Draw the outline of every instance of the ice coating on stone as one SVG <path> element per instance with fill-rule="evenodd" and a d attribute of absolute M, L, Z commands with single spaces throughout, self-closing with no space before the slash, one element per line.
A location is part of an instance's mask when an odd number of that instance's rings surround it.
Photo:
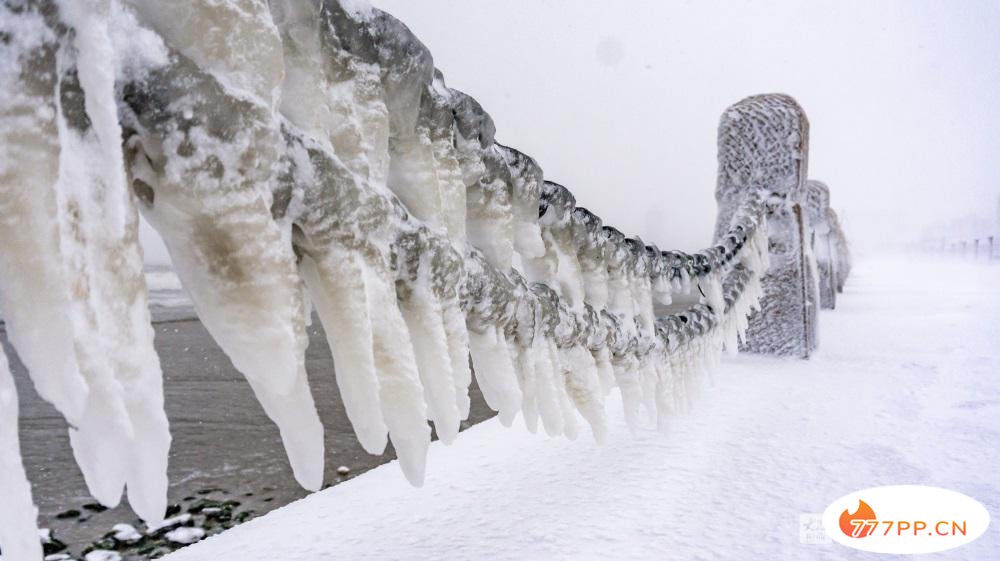
<path fill-rule="evenodd" d="M 162 2 L 158 0 L 126 0 L 135 11 L 142 24 L 152 29 L 169 45 L 199 68 L 213 76 L 229 93 L 269 108 L 277 101 L 283 70 L 281 41 L 264 2 L 253 0 L 191 0 L 187 2 Z"/>
<path fill-rule="evenodd" d="M 0 46 L 5 82 L 0 132 L 5 140 L 0 203 L 39 220 L 31 230 L 4 215 L 0 227 L 19 241 L 0 252 L 0 291 L 5 307 L 30 288 L 15 268 L 25 258 L 53 290 L 38 316 L 80 308 L 94 314 L 74 313 L 123 350 L 106 353 L 105 342 L 85 340 L 82 352 L 41 357 L 39 343 L 73 344 L 85 329 L 32 331 L 36 318 L 15 304 L 7 324 L 37 383 L 70 419 L 96 405 L 95 425 L 120 422 L 123 435 L 154 434 L 134 412 L 129 393 L 162 411 L 162 394 L 139 390 L 160 374 L 148 351 L 149 329 L 134 235 L 136 205 L 160 233 L 203 322 L 251 385 L 264 410 L 278 424 L 296 479 L 309 490 L 322 485 L 323 437 L 304 370 L 305 330 L 313 304 L 327 333 L 347 414 L 365 450 L 381 454 L 390 438 L 409 481 L 421 484 L 432 421 L 442 440 L 451 441 L 469 410 L 470 356 L 482 393 L 506 425 L 521 411 L 529 429 L 576 439 L 582 417 L 598 441 L 605 439 L 604 399 L 617 384 L 633 430 L 653 423 L 665 430 L 671 415 L 687 408 L 723 348 L 735 350 L 759 296 L 768 261 L 767 211 L 775 204 L 752 192 L 732 199 L 715 246 L 691 255 L 666 251 L 619 232 L 577 204 L 569 189 L 545 180 L 533 159 L 495 141 L 493 120 L 472 97 L 447 87 L 426 49 L 401 22 L 365 4 L 284 0 L 267 3 L 243 0 L 197 1 L 179 6 L 136 0 L 124 11 L 113 1 L 81 17 L 83 31 L 98 29 L 106 12 L 113 57 L 80 61 L 61 50 L 59 81 L 60 98 L 34 63 L 14 72 L 26 52 L 55 68 L 57 45 L 67 40 L 40 16 L 18 12 L 12 42 Z M 123 468 L 102 472 L 93 486 L 107 499 L 124 484 L 145 490 L 132 503 L 152 497 L 162 466 L 134 461 L 129 437 L 77 445 L 85 471 L 93 473 L 101 446 L 112 447 Z M 66 209 L 94 202 L 95 184 L 114 195 L 114 170 L 125 173 L 131 194 L 84 207 L 83 219 Z M 115 164 L 114 146 L 102 139 L 120 127 L 125 167 Z M 116 70 L 113 100 L 121 122 L 108 120 L 108 68 Z M 85 300 L 65 288 L 76 277 L 99 289 Z M 653 303 L 674 304 L 681 298 L 691 307 L 658 318 Z M 79 241 L 62 235 L 75 220 L 94 231 Z M 76 376 L 85 396 L 78 404 L 63 390 Z M 37 170 L 8 165 L 26 151 Z M 105 325 L 111 316 L 127 319 L 118 333 Z M 57 177 L 43 173 L 56 160 L 66 169 Z M 21 184 L 42 187 L 24 203 Z M 108 274 L 113 256 L 128 265 Z M 83 155 L 103 164 L 82 170 Z M 154 512 L 156 501 L 136 508 Z"/>
<path fill-rule="evenodd" d="M 512 201 L 514 237 L 514 249 L 522 260 L 540 257 L 546 250 L 541 235 L 538 216 L 542 186 L 544 182 L 542 169 L 532 158 L 512 148 L 496 144 L 497 149 L 502 155 L 510 171 L 512 184 Z"/>
<path fill-rule="evenodd" d="M 30 484 L 26 477 L 21 456 L 18 433 L 18 401 L 16 389 L 3 348 L 0 345 L 0 494 L 3 498 L 3 504 L 0 508 L 0 545 L 4 558 L 29 561 L 42 558 L 42 550 L 36 523 L 37 509 L 32 501 Z"/>

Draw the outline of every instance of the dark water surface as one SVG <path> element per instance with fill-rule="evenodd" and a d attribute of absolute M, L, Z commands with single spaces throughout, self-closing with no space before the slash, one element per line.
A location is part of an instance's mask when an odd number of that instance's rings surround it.
<path fill-rule="evenodd" d="M 164 308 L 153 305 L 155 342 L 164 373 L 166 409 L 173 437 L 169 468 L 169 502 L 184 512 L 192 505 L 207 499 L 240 503 L 232 508 L 236 520 L 259 515 L 306 495 L 292 477 L 276 427 L 264 414 L 245 381 L 187 306 Z M 85 547 L 109 532 L 114 524 L 124 522 L 143 529 L 127 505 L 101 512 L 87 492 L 81 473 L 73 460 L 65 421 L 52 406 L 38 397 L 23 366 L 9 345 L 1 322 L 0 339 L 9 357 L 19 395 L 21 447 L 34 498 L 40 510 L 39 527 L 52 529 L 57 538 L 69 545 L 69 552 L 79 556 Z M 334 377 L 334 366 L 322 328 L 314 317 L 306 359 L 310 385 L 323 424 L 327 456 L 325 485 L 336 484 L 395 458 L 391 447 L 381 456 L 370 456 L 359 445 L 347 419 Z M 491 417 L 494 413 L 486 407 L 477 386 L 470 389 L 472 408 L 468 425 Z M 351 469 L 347 476 L 337 475 L 340 465 Z"/>

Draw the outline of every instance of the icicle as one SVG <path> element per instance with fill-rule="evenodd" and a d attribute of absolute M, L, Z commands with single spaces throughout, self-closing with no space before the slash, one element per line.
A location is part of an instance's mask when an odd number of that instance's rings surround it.
<path fill-rule="evenodd" d="M 600 445 L 606 441 L 607 433 L 603 399 L 604 393 L 601 387 L 596 363 L 592 354 L 582 346 L 576 345 L 566 350 L 565 354 L 569 368 L 566 372 L 566 386 L 568 394 L 579 412 L 590 425 L 594 438 Z"/>
<path fill-rule="evenodd" d="M 56 218 L 57 208 L 55 185 L 58 178 L 59 153 L 55 91 L 57 75 L 55 57 L 59 44 L 55 32 L 47 26 L 42 15 L 31 8 L 15 12 L 6 4 L 0 4 L 0 32 L 8 39 L 0 44 L 0 58 L 10 62 L 0 66 L 0 177 L 0 295 L 8 336 L 28 370 L 39 396 L 54 404 L 71 425 L 79 423 L 87 401 L 88 386 L 79 368 L 74 348 L 72 325 L 66 319 L 70 294 L 65 285 Z"/>
<path fill-rule="evenodd" d="M 555 395 L 563 421 L 563 429 L 562 433 L 568 440 L 577 440 L 579 433 L 578 423 L 575 406 L 571 397 L 567 377 L 571 375 L 571 366 L 565 354 L 565 350 L 559 348 L 553 340 L 550 344 L 550 352 L 557 376 Z"/>
<path fill-rule="evenodd" d="M 641 409 L 643 401 L 643 395 L 638 366 L 638 361 L 633 357 L 624 357 L 613 363 L 616 383 L 620 391 L 623 403 L 626 423 L 633 434 L 637 432 L 641 424 Z"/>
<path fill-rule="evenodd" d="M 18 433 L 18 397 L 3 348 L 0 345 L 0 496 L 4 497 L 0 509 L 0 547 L 4 558 L 19 561 L 42 561 L 42 550 L 36 520 L 38 512 L 32 501 L 30 484 L 26 477 L 21 456 Z"/>
<path fill-rule="evenodd" d="M 544 429 L 549 436 L 558 436 L 563 434 L 565 429 L 565 422 L 562 415 L 561 402 L 559 396 L 561 377 L 558 365 L 554 360 L 554 342 L 536 332 L 530 352 L 534 365 L 537 410 Z"/>
<path fill-rule="evenodd" d="M 335 3 L 319 7 L 328 26 L 316 27 L 319 19 L 307 4 L 274 3 L 282 31 L 304 48 L 289 55 L 291 96 L 283 97 L 280 111 L 292 121 L 286 124 L 292 171 L 290 193 L 304 189 L 304 201 L 293 220 L 300 231 L 295 247 L 313 258 L 316 268 L 305 273 L 326 329 L 337 368 L 337 377 L 349 416 L 365 448 L 372 453 L 381 453 L 387 429 L 406 477 L 415 485 L 422 484 L 430 432 L 425 420 L 428 416 L 423 375 L 432 404 L 430 413 L 444 441 L 457 434 L 462 396 L 451 372 L 453 348 L 461 346 L 461 331 L 455 329 L 455 310 L 447 311 L 426 284 L 418 283 L 401 311 L 385 253 L 394 235 L 394 202 L 382 192 L 388 174 L 400 193 L 413 194 L 413 185 L 436 186 L 433 155 L 426 136 L 414 139 L 419 88 L 392 89 L 380 76 L 377 61 L 364 62 L 335 45 L 364 37 L 339 36 L 342 26 L 361 25 Z M 291 83 L 298 73 L 321 76 L 317 89 Z M 430 220 L 442 220 L 439 203 L 420 209 Z M 328 111 L 320 120 L 313 120 L 311 98 Z M 390 135 L 396 140 L 394 164 L 387 159 Z M 410 197 L 414 206 L 422 200 Z"/>
<path fill-rule="evenodd" d="M 365 286 L 364 267 L 357 256 L 341 248 L 329 246 L 327 255 L 318 263 L 306 256 L 299 262 L 299 270 L 305 282 L 323 325 L 327 340 L 334 358 L 336 379 L 347 416 L 362 447 L 370 454 L 382 454 L 387 444 L 388 429 L 382 418 L 379 397 L 379 382 L 376 373 L 371 318 L 368 312 L 368 297 Z"/>
<path fill-rule="evenodd" d="M 451 443 L 458 434 L 460 422 L 455 382 L 453 377 L 441 298 L 443 291 L 454 292 L 460 268 L 457 254 L 445 243 L 435 244 L 426 229 L 401 237 L 397 242 L 400 278 L 397 287 L 400 297 L 400 308 L 408 329 L 414 352 L 430 420 L 434 423 L 437 434 L 444 443 Z"/>
<path fill-rule="evenodd" d="M 469 334 L 470 350 L 475 374 L 485 401 L 490 408 L 498 411 L 498 416 L 502 424 L 510 426 L 521 406 L 522 394 L 517 384 L 517 377 L 507 343 L 502 332 L 497 327 L 488 327 L 480 333 L 470 327 Z"/>
<path fill-rule="evenodd" d="M 466 260 L 466 280 L 465 291 L 470 305 L 467 311 L 466 320 L 469 333 L 469 346 L 475 374 L 487 405 L 498 412 L 500 420 L 505 424 L 511 424 L 521 406 L 522 396 L 514 366 L 514 358 L 511 353 L 511 347 L 506 338 L 506 332 L 516 320 L 518 287 L 516 283 L 491 265 L 483 253 L 474 250 Z"/>
<path fill-rule="evenodd" d="M 469 364 L 470 359 L 469 350 L 469 336 L 464 314 L 460 308 L 457 297 L 443 302 L 444 323 L 453 378 L 455 385 L 456 403 L 461 420 L 468 419 L 471 404 L 469 396 L 469 389 L 472 379 L 472 374 Z"/>
<path fill-rule="evenodd" d="M 538 312 L 539 306 L 525 280 L 513 269 L 511 275 L 514 286 L 512 293 L 513 298 L 517 303 L 514 315 L 514 321 L 507 334 L 509 350 L 515 361 L 514 365 L 522 395 L 521 411 L 526 426 L 531 433 L 537 433 L 539 414 L 539 383 L 533 352 L 539 321 Z"/>
<path fill-rule="evenodd" d="M 602 314 L 588 303 L 584 305 L 581 319 L 584 326 L 585 344 L 591 354 L 596 368 L 599 382 L 602 392 L 602 396 L 606 396 L 615 385 L 613 367 L 611 361 L 611 354 L 609 348 L 609 330 Z"/>
<path fill-rule="evenodd" d="M 639 360 L 638 377 L 638 381 L 641 394 L 641 402 L 647 418 L 654 423 L 657 417 L 656 394 L 656 390 L 658 378 L 655 368 L 646 356 Z"/>
<path fill-rule="evenodd" d="M 539 407 L 538 400 L 539 396 L 538 379 L 535 369 L 534 359 L 531 346 L 524 346 L 518 343 L 512 351 L 516 359 L 515 368 L 523 397 L 522 399 L 521 412 L 527 429 L 532 433 L 537 433 L 539 415 Z"/>
<path fill-rule="evenodd" d="M 76 34 L 75 47 L 65 47 L 57 58 L 59 75 L 57 109 L 57 126 L 60 140 L 59 177 L 56 186 L 61 253 L 70 295 L 69 313 L 79 365 L 90 389 L 82 416 L 70 433 L 70 440 L 89 489 L 104 506 L 117 506 L 127 479 L 132 479 L 130 492 L 137 514 L 152 522 L 162 518 L 166 503 L 166 462 L 170 438 L 163 408 L 162 379 L 152 341 L 137 233 L 138 220 L 121 171 L 120 137 L 113 88 L 114 60 L 100 61 L 84 58 L 82 51 L 110 52 L 105 25 L 77 13 L 82 30 Z M 133 441 L 143 442 L 148 437 L 151 447 L 143 452 L 131 450 Z M 58 103 L 75 97 L 84 101 L 83 107 Z M 131 416 L 135 416 L 145 434 L 137 434 Z"/>
<path fill-rule="evenodd" d="M 430 429 L 424 421 L 428 416 L 423 397 L 424 393 L 417 370 L 413 347 L 404 321 L 396 303 L 396 295 L 393 280 L 374 270 L 368 269 L 365 274 L 373 332 L 373 340 L 376 371 L 379 377 L 379 391 L 382 413 L 389 431 L 389 436 L 398 455 L 403 472 L 412 484 L 419 486 L 423 483 L 427 449 L 430 441 Z"/>
<path fill-rule="evenodd" d="M 110 196 L 103 208 L 105 225 L 111 235 L 121 235 L 126 225 L 126 206 L 122 197 L 126 190 L 122 144 L 122 130 L 118 121 L 117 104 L 115 93 L 116 54 L 111 42 L 108 22 L 113 1 L 107 0 L 62 0 L 60 4 L 60 16 L 67 25 L 73 28 L 76 68 L 80 86 L 84 93 L 85 108 L 95 139 L 94 152 L 100 154 L 100 158 L 90 162 L 94 166 L 93 176 L 99 179 Z"/>
<path fill-rule="evenodd" d="M 674 412 L 674 404 L 673 397 L 676 391 L 675 383 L 669 361 L 662 356 L 661 350 L 654 359 L 654 367 L 656 375 L 656 384 L 655 388 L 656 402 L 656 421 L 657 427 L 660 432 L 666 432 L 669 428 L 669 419 Z"/>
<path fill-rule="evenodd" d="M 594 352 L 594 356 L 598 370 L 599 378 L 603 392 L 606 396 L 615 385 L 614 370 L 612 364 L 610 352 L 606 346 L 602 346 L 601 348 Z"/>

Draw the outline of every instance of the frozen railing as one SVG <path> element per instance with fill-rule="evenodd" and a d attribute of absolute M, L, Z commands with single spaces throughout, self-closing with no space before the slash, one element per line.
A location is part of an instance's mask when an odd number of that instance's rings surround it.
<path fill-rule="evenodd" d="M 775 119 L 777 135 L 738 127 L 741 104 L 727 111 L 720 129 L 720 212 L 715 246 L 693 254 L 661 250 L 608 226 L 577 203 L 567 188 L 547 181 L 532 158 L 495 142 L 493 122 L 474 99 L 445 85 L 427 50 L 397 19 L 363 4 L 290 0 L 251 4 L 201 0 L 74 3 L 30 0 L 0 5 L 0 296 L 8 334 L 40 395 L 54 404 L 69 424 L 73 451 L 90 490 L 103 505 L 116 505 L 125 489 L 131 506 L 149 524 L 162 519 L 166 503 L 166 464 L 170 440 L 158 357 L 153 349 L 137 230 L 139 210 L 159 233 L 204 325 L 250 383 L 264 410 L 278 426 L 296 478 L 306 489 L 319 489 L 323 475 L 323 438 L 304 368 L 305 329 L 314 308 L 326 331 L 345 408 L 362 447 L 381 454 L 391 439 L 407 479 L 420 485 L 432 422 L 442 442 L 451 442 L 467 414 L 473 370 L 486 401 L 508 425 L 520 411 L 529 429 L 575 437 L 581 416 L 599 441 L 605 436 L 604 400 L 618 386 L 630 426 L 665 425 L 671 413 L 686 407 L 702 376 L 725 348 L 734 352 L 760 295 L 774 299 L 787 286 L 773 283 L 775 244 L 792 223 L 788 179 L 759 173 L 776 160 L 804 178 L 805 117 L 789 97 L 753 97 L 754 118 Z M 0 549 L 16 559 L 39 559 L 31 499 L 18 452 L 16 404 L 5 359 L 0 356 L 0 496 Z M 756 313 L 748 344 L 778 318 Z M 754 184 L 721 181 L 747 172 Z"/>
<path fill-rule="evenodd" d="M 1000 244 L 996 240 L 1000 239 L 1000 236 L 983 236 L 978 238 L 955 240 L 949 240 L 943 239 L 935 244 L 929 243 L 923 244 L 924 248 L 938 246 L 934 249 L 953 255 L 968 259 L 975 260 L 992 261 L 1000 258 Z"/>

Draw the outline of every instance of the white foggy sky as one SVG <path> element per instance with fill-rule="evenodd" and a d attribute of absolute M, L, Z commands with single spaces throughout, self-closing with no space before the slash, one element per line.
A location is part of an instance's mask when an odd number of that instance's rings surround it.
<path fill-rule="evenodd" d="M 716 127 L 723 108 L 750 94 L 770 92 L 791 93 L 804 107 L 811 122 L 810 176 L 830 184 L 834 208 L 843 216 L 855 246 L 911 237 L 892 231 L 931 222 L 937 216 L 963 215 L 976 211 L 993 217 L 1000 194 L 1000 94 L 1000 2 L 849 2 L 725 2 L 627 1 L 615 2 L 495 0 L 374 0 L 374 4 L 404 21 L 431 50 L 449 85 L 475 96 L 495 120 L 498 140 L 534 156 L 549 178 L 570 187 L 579 201 L 611 223 L 666 248 L 698 249 L 709 243 L 715 211 Z"/>
<path fill-rule="evenodd" d="M 536 158 L 549 179 L 570 187 L 582 205 L 628 233 L 636 233 L 666 249 L 697 250 L 709 243 L 715 214 L 716 126 L 723 108 L 747 95 L 769 92 L 791 93 L 804 107 L 811 122 L 810 177 L 826 181 L 855 248 L 868 249 L 914 238 L 925 223 L 972 213 L 995 217 L 1000 189 L 1000 88 L 1000 1 L 971 2 L 799 1 L 752 2 L 658 1 L 595 2 L 560 0 L 374 0 L 374 4 L 403 20 L 431 50 L 449 85 L 475 96 L 496 121 L 498 140 Z M 165 261 L 164 251 L 146 243 L 149 261 Z"/>

